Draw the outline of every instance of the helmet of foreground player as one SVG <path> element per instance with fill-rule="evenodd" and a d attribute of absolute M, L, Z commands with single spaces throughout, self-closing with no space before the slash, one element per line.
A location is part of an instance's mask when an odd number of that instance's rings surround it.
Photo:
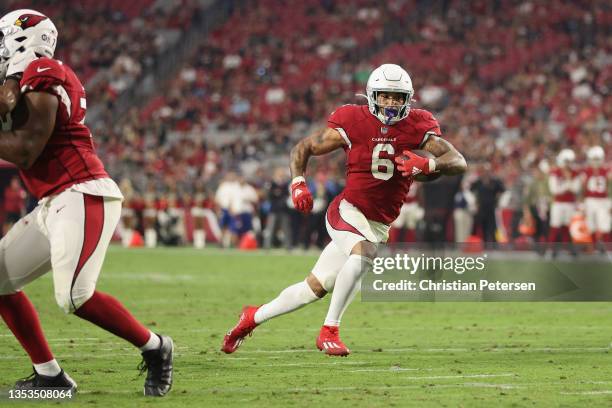
<path fill-rule="evenodd" d="M 565 148 L 567 149 L 562 149 L 559 153 L 557 157 L 557 165 L 560 167 L 564 167 L 568 166 L 573 162 L 575 161 L 575 154 L 573 150 L 569 149 Z"/>
<path fill-rule="evenodd" d="M 590 148 L 589 148 L 587 152 L 587 157 L 590 162 L 594 165 L 599 165 L 603 164 L 605 158 L 605 154 L 604 149 L 600 146 L 594 146 Z"/>
<path fill-rule="evenodd" d="M 410 109 L 410 105 L 414 92 L 413 86 L 410 76 L 404 69 L 397 65 L 393 64 L 384 64 L 376 68 L 370 75 L 366 87 L 366 95 L 370 112 L 386 125 L 390 125 L 394 124 L 408 116 Z M 392 92 L 404 94 L 404 103 L 400 106 L 391 106 L 383 107 L 379 105 L 377 100 L 379 92 Z"/>
<path fill-rule="evenodd" d="M 44 15 L 34 10 L 26 9 L 21 9 L 10 12 L 0 18 L 0 80 L 5 77 L 10 60 L 13 59 L 12 63 L 20 63 L 15 59 L 22 59 L 40 57 L 53 57 L 57 41 L 58 32 L 52 21 Z"/>

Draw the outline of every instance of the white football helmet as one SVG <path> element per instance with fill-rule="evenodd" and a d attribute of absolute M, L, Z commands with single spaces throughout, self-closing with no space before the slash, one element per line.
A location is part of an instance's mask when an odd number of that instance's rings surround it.
<path fill-rule="evenodd" d="M 605 153 L 604 149 L 600 146 L 593 146 L 588 149 L 587 153 L 587 157 L 589 161 L 592 165 L 602 165 L 604 161 L 605 157 Z"/>
<path fill-rule="evenodd" d="M 34 10 L 26 9 L 21 9 L 10 12 L 0 18 L 0 81 L 6 76 L 9 63 L 23 66 L 23 70 L 32 59 L 42 56 L 52 58 L 56 47 L 58 33 L 56 28 L 52 21 L 44 15 Z M 22 64 L 20 60 L 29 58 L 26 64 Z"/>
<path fill-rule="evenodd" d="M 568 166 L 575 161 L 575 154 L 573 150 L 572 149 L 566 148 L 567 149 L 562 149 L 557 156 L 556 161 L 558 166 L 560 167 L 564 167 Z"/>
<path fill-rule="evenodd" d="M 382 122 L 387 125 L 392 125 L 407 117 L 410 111 L 410 104 L 414 95 L 414 91 L 411 79 L 409 75 L 404 69 L 397 65 L 393 64 L 384 64 L 376 68 L 370 75 L 366 87 L 366 95 L 370 112 Z M 404 104 L 397 108 L 389 107 L 381 108 L 377 102 L 378 92 L 392 92 L 403 93 L 405 97 Z"/>

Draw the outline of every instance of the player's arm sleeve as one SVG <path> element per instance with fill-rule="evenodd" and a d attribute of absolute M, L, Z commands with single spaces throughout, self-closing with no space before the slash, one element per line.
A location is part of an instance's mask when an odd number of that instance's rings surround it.
<path fill-rule="evenodd" d="M 348 134 L 346 129 L 349 115 L 350 107 L 348 104 L 339 108 L 330 115 L 327 121 L 327 127 L 332 128 L 338 131 L 350 149 L 352 145 L 352 141 Z"/>
<path fill-rule="evenodd" d="M 422 135 L 422 139 L 419 145 L 419 149 L 423 148 L 428 139 L 432 136 L 436 136 L 441 137 L 442 133 L 439 124 L 437 120 L 430 112 L 426 111 L 422 111 L 422 117 L 418 125 L 419 130 Z"/>

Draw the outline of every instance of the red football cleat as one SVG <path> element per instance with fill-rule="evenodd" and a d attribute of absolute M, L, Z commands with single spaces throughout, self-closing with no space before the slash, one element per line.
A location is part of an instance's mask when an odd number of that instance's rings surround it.
<path fill-rule="evenodd" d="M 239 317 L 239 321 L 236 326 L 227 333 L 224 338 L 221 350 L 228 354 L 235 352 L 240 346 L 247 335 L 251 335 L 253 330 L 257 327 L 257 323 L 255 323 L 254 318 L 255 312 L 260 308 L 256 306 L 244 306 L 242 312 Z"/>
<path fill-rule="evenodd" d="M 339 328 L 335 326 L 327 326 L 323 325 L 321 330 L 316 342 L 317 348 L 322 351 L 331 356 L 346 356 L 350 354 L 350 351 L 339 338 Z"/>

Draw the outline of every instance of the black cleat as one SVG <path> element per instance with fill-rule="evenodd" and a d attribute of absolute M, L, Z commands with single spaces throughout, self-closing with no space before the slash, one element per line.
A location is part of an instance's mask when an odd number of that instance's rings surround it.
<path fill-rule="evenodd" d="M 17 381 L 14 387 L 15 390 L 25 390 L 41 388 L 50 388 L 64 390 L 68 390 L 76 392 L 77 388 L 76 382 L 63 370 L 56 376 L 52 377 L 39 374 L 35 371 L 28 377 L 21 380 Z"/>
<path fill-rule="evenodd" d="M 144 385 L 144 396 L 165 396 L 170 390 L 172 385 L 173 365 L 173 352 L 174 346 L 171 337 L 158 335 L 161 341 L 161 349 L 146 351 L 142 353 L 143 360 L 139 366 L 141 373 L 147 372 L 147 376 Z"/>

